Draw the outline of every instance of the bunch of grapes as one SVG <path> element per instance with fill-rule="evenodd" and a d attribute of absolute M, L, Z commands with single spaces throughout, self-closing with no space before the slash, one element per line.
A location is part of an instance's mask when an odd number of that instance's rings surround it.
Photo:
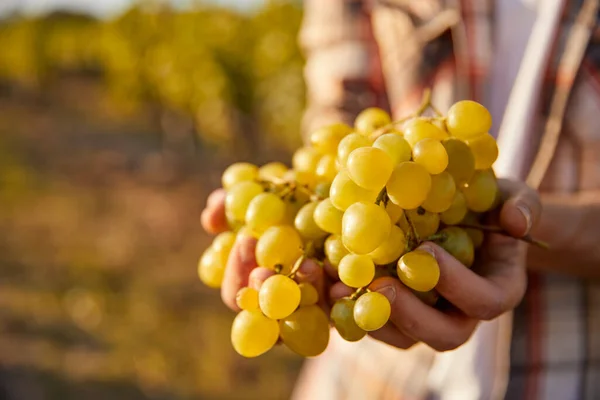
<path fill-rule="evenodd" d="M 315 356 L 324 351 L 328 343 L 330 321 L 345 340 L 354 341 L 384 326 L 390 317 L 391 307 L 386 297 L 367 288 L 375 278 L 385 276 L 396 277 L 424 301 L 434 306 L 439 297 L 434 290 L 441 272 L 435 258 L 430 253 L 417 249 L 423 241 L 434 241 L 469 268 L 473 263 L 476 250 L 483 242 L 482 214 L 496 207 L 500 201 L 496 178 L 491 168 L 498 155 L 497 143 L 488 132 L 492 123 L 490 114 L 484 106 L 472 101 L 458 101 L 444 117 L 426 100 L 416 114 L 394 123 L 386 111 L 376 108 L 366 109 L 357 116 L 353 128 L 339 122 L 311 133 L 309 145 L 296 151 L 293 156 L 291 169 L 280 163 L 270 163 L 260 167 L 247 163 L 234 163 L 223 173 L 222 184 L 226 191 L 225 210 L 231 231 L 219 234 L 199 262 L 199 278 L 210 287 L 219 287 L 228 257 L 237 235 L 247 235 L 257 238 L 256 257 L 258 265 L 276 271 L 258 290 L 247 287 L 240 290 L 236 301 L 241 311 L 234 320 L 231 337 L 235 350 L 243 356 L 254 357 L 264 353 L 280 341 L 302 356 Z M 341 282 L 356 290 L 351 296 L 338 300 L 332 307 L 329 318 L 319 306 L 317 290 L 308 283 L 298 284 L 294 279 L 299 266 L 307 257 L 322 265 L 326 262 L 336 269 Z M 435 116 L 423 116 L 427 110 L 432 110 Z"/>

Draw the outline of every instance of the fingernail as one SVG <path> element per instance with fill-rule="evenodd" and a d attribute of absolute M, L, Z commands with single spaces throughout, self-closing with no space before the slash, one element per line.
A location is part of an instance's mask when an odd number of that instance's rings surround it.
<path fill-rule="evenodd" d="M 306 277 L 312 275 L 316 273 L 318 267 L 314 262 L 307 260 L 301 264 L 301 265 L 296 274 L 300 277 Z"/>
<path fill-rule="evenodd" d="M 526 229 L 525 234 L 528 234 L 532 227 L 532 222 L 531 211 L 527 205 L 523 204 L 517 204 L 516 207 L 521 213 L 525 219 L 526 223 Z"/>
<path fill-rule="evenodd" d="M 434 257 L 435 259 L 435 252 L 433 248 L 430 245 L 426 244 L 421 244 L 417 249 L 428 253 Z"/>
<path fill-rule="evenodd" d="M 390 285 L 391 286 L 385 286 L 377 290 L 377 292 L 384 295 L 388 300 L 391 304 L 395 299 L 396 295 L 396 291 L 394 287 Z"/>

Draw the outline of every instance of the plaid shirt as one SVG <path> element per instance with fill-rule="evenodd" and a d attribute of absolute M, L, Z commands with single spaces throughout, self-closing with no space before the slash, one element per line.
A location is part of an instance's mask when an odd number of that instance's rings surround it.
<path fill-rule="evenodd" d="M 293 398 L 300 400 L 371 399 L 418 399 L 431 398 L 454 399 L 600 399 L 600 283 L 562 275 L 531 273 L 524 301 L 516 310 L 493 321 L 482 323 L 470 341 L 454 352 L 437 354 L 422 344 L 403 352 L 368 337 L 357 343 L 346 343 L 334 332 L 329 348 L 322 356 L 308 361 Z M 434 104 L 444 111 L 457 99 L 470 98 L 484 102 L 491 95 L 488 77 L 493 54 L 494 3 L 489 0 L 305 0 L 305 18 L 300 40 L 307 53 L 306 79 L 308 90 L 308 106 L 304 122 L 305 132 L 333 120 L 351 121 L 361 109 L 374 105 L 389 109 L 398 118 L 418 107 L 424 87 L 431 87 Z M 502 174 L 525 179 L 530 169 L 529 182 L 544 194 L 579 196 L 600 190 L 600 133 L 595 122 L 600 114 L 600 32 L 597 21 L 598 0 L 576 1 L 556 0 L 557 10 L 553 19 L 552 6 L 547 6 L 531 39 L 535 52 L 512 93 L 500 132 L 499 143 L 508 159 L 497 161 Z M 595 254 L 599 269 L 598 228 L 593 229 L 587 242 L 578 230 L 581 221 L 564 221 L 562 244 L 581 242 L 579 250 Z M 581 9 L 590 20 L 588 30 L 581 28 Z"/>

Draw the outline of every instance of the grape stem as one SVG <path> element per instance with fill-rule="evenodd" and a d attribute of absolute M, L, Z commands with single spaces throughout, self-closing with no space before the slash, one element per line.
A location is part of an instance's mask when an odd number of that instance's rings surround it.
<path fill-rule="evenodd" d="M 526 235 L 522 237 L 515 237 L 511 235 L 500 227 L 476 224 L 463 223 L 455 226 L 470 229 L 477 229 L 486 232 L 500 234 L 505 236 L 514 238 L 545 249 L 549 249 L 550 248 L 549 244 L 543 241 L 538 240 L 534 238 L 530 235 Z"/>
<path fill-rule="evenodd" d="M 351 300 L 355 300 L 363 294 L 367 292 L 368 291 L 367 287 L 359 287 L 361 288 L 357 288 L 355 292 L 350 295 L 349 297 Z"/>
<path fill-rule="evenodd" d="M 443 242 L 447 239 L 447 235 L 444 233 L 436 233 L 426 238 L 425 241 L 438 241 Z"/>
<path fill-rule="evenodd" d="M 293 279 L 304 261 L 306 259 L 312 256 L 314 251 L 314 247 L 315 243 L 311 240 L 312 241 L 308 241 L 304 251 L 302 255 L 296 261 L 292 269 L 288 275 L 287 276 Z"/>
<path fill-rule="evenodd" d="M 376 199 L 375 200 L 375 204 L 378 205 L 383 201 L 385 206 L 387 197 L 387 192 L 386 187 L 383 187 L 383 188 L 379 193 Z"/>
<path fill-rule="evenodd" d="M 411 234 L 411 235 L 416 243 L 409 247 L 413 248 L 417 246 L 420 242 L 420 239 L 415 226 L 413 222 L 406 212 L 403 214 L 410 228 Z"/>

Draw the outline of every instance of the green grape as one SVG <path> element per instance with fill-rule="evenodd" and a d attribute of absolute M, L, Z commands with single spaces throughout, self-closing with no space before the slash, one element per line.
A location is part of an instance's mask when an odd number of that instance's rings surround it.
<path fill-rule="evenodd" d="M 326 236 L 327 232 L 321 229 L 316 223 L 314 219 L 314 213 L 319 203 L 317 202 L 312 202 L 303 206 L 298 212 L 294 221 L 294 225 L 297 230 L 303 238 L 310 239 L 312 240 L 322 238 Z"/>
<path fill-rule="evenodd" d="M 432 182 L 431 189 L 425 201 L 423 202 L 422 207 L 426 210 L 435 213 L 440 213 L 448 210 L 451 206 L 456 192 L 457 192 L 454 180 L 448 172 L 445 171 L 432 177 Z"/>
<path fill-rule="evenodd" d="M 253 311 L 254 310 L 259 310 L 258 291 L 252 288 L 248 287 L 243 287 L 237 292 L 236 297 L 236 303 L 239 308 L 243 310 Z"/>
<path fill-rule="evenodd" d="M 406 238 L 404 232 L 397 225 L 392 225 L 391 231 L 388 237 L 382 244 L 369 254 L 369 256 L 375 264 L 382 265 L 388 264 L 396 260 L 405 252 L 406 246 Z"/>
<path fill-rule="evenodd" d="M 295 152 L 292 158 L 292 165 L 295 171 L 300 171 L 307 172 L 315 174 L 316 172 L 317 165 L 321 157 L 320 153 L 314 148 L 310 147 L 302 147 Z"/>
<path fill-rule="evenodd" d="M 316 175 L 318 179 L 322 182 L 331 182 L 335 177 L 338 171 L 337 164 L 335 156 L 328 154 L 324 154 L 317 165 L 316 171 Z"/>
<path fill-rule="evenodd" d="M 230 231 L 226 231 L 219 234 L 215 237 L 211 245 L 211 246 L 220 259 L 221 264 L 226 265 L 228 260 L 229 254 L 235 243 L 236 238 L 236 234 Z"/>
<path fill-rule="evenodd" d="M 317 303 L 319 299 L 319 296 L 316 288 L 312 284 L 305 282 L 298 284 L 301 294 L 300 307 L 313 305 Z"/>
<path fill-rule="evenodd" d="M 289 226 L 274 226 L 265 231 L 258 240 L 256 247 L 256 258 L 258 265 L 264 267 L 275 270 L 278 266 L 282 268 L 283 273 L 290 271 L 292 266 L 302 253 L 302 242 L 300 236 L 294 228 Z"/>
<path fill-rule="evenodd" d="M 349 155 L 346 166 L 348 174 L 353 181 L 359 186 L 364 189 L 378 192 L 384 187 L 392 172 L 393 168 L 393 164 L 391 159 L 383 150 L 373 147 L 363 147 L 355 150 Z"/>
<path fill-rule="evenodd" d="M 342 221 L 342 240 L 345 247 L 354 254 L 367 254 L 374 250 L 384 242 L 390 234 L 391 228 L 391 223 L 389 217 L 383 208 L 373 203 L 359 202 L 350 206 L 344 213 Z"/>
<path fill-rule="evenodd" d="M 458 139 L 451 138 L 444 141 L 442 143 L 445 148 L 448 155 L 448 165 L 446 169 L 453 177 L 457 185 L 462 185 L 470 180 L 475 171 L 475 159 L 468 145 L 464 142 Z"/>
<path fill-rule="evenodd" d="M 428 138 L 440 141 L 447 138 L 448 134 L 435 125 L 420 117 L 416 117 L 406 122 L 403 128 L 405 140 L 414 148 L 415 145 L 422 140 Z"/>
<path fill-rule="evenodd" d="M 354 319 L 358 327 L 368 332 L 377 330 L 384 326 L 388 321 L 391 314 L 391 306 L 387 298 L 383 295 L 377 292 L 368 292 L 358 298 L 355 303 L 353 313 Z"/>
<path fill-rule="evenodd" d="M 261 166 L 258 170 L 258 179 L 268 181 L 273 181 L 277 180 L 282 179 L 288 170 L 287 166 L 282 163 L 278 162 L 271 162 Z"/>
<path fill-rule="evenodd" d="M 365 255 L 347 254 L 349 255 L 344 256 L 339 263 L 338 272 L 340 280 L 346 285 L 353 288 L 357 288 L 367 286 L 373 280 L 375 273 L 375 266 L 372 260 L 369 256 Z"/>
<path fill-rule="evenodd" d="M 314 189 L 314 193 L 320 198 L 323 199 L 329 197 L 329 193 L 331 185 L 331 182 L 321 182 L 316 185 Z"/>
<path fill-rule="evenodd" d="M 350 252 L 345 247 L 342 241 L 341 236 L 337 235 L 330 235 L 325 242 L 325 246 L 324 251 L 327 258 L 332 266 L 337 270 L 340 260 Z"/>
<path fill-rule="evenodd" d="M 284 220 L 286 213 L 286 203 L 277 195 L 273 193 L 265 193 L 267 192 L 259 194 L 250 201 L 245 216 L 245 220 L 248 227 L 259 235 L 272 226 L 278 225 Z"/>
<path fill-rule="evenodd" d="M 317 226 L 328 233 L 341 234 L 342 224 L 343 212 L 341 211 L 333 205 L 330 198 L 326 198 L 318 203 L 314 211 L 313 216 L 315 222 Z"/>
<path fill-rule="evenodd" d="M 439 232 L 444 235 L 444 239 L 439 241 L 438 244 L 459 261 L 467 267 L 471 267 L 474 261 L 474 248 L 472 240 L 466 231 L 457 227 L 447 227 Z"/>
<path fill-rule="evenodd" d="M 261 286 L 259 292 L 259 303 L 261 311 L 268 317 L 272 319 L 282 319 L 292 314 L 300 304 L 301 293 L 297 283 L 285 275 L 277 274 L 266 279 Z"/>
<path fill-rule="evenodd" d="M 331 203 L 338 209 L 343 211 L 353 204 L 361 201 L 368 202 L 374 202 L 378 194 L 378 190 L 367 190 L 357 185 L 350 177 L 346 171 L 340 171 L 336 176 L 333 181 L 330 188 L 330 195 Z"/>
<path fill-rule="evenodd" d="M 433 307 L 435 306 L 440 297 L 439 293 L 437 291 L 433 290 L 422 292 L 414 290 L 410 289 L 421 301 L 430 306 Z"/>
<path fill-rule="evenodd" d="M 252 164 L 243 162 L 239 162 L 231 165 L 225 170 L 222 176 L 222 184 L 223 188 L 228 189 L 232 188 L 236 184 L 240 182 L 247 181 L 252 181 L 256 179 L 258 175 L 258 167 Z"/>
<path fill-rule="evenodd" d="M 355 121 L 355 127 L 356 131 L 364 135 L 368 135 L 377 129 L 378 129 L 391 123 L 391 119 L 389 114 L 385 111 L 379 108 L 373 107 L 364 110 L 358 115 Z"/>
<path fill-rule="evenodd" d="M 456 190 L 451 206 L 446 210 L 440 214 L 440 218 L 443 223 L 447 225 L 453 225 L 457 224 L 462 221 L 468 211 L 466 201 L 464 195 L 460 190 Z"/>
<path fill-rule="evenodd" d="M 439 174 L 445 170 L 448 164 L 448 155 L 444 147 L 439 140 L 427 138 L 416 143 L 416 144 L 413 148 L 413 158 L 415 162 L 423 166 L 431 175 Z"/>
<path fill-rule="evenodd" d="M 367 147 L 371 145 L 371 141 L 365 136 L 357 133 L 351 133 L 342 139 L 339 144 L 337 150 L 337 159 L 341 166 L 345 168 L 349 154 L 355 149 L 363 147 Z"/>
<path fill-rule="evenodd" d="M 405 285 L 414 290 L 424 292 L 431 290 L 436 286 L 439 280 L 440 274 L 439 266 L 435 258 L 428 252 L 420 250 L 415 250 L 403 255 L 398 262 L 397 267 L 398 277 Z"/>
<path fill-rule="evenodd" d="M 213 248 L 209 247 L 203 254 L 198 264 L 198 275 L 201 281 L 206 285 L 212 288 L 220 288 L 223 278 L 225 267 L 225 265 L 221 263 L 221 259 L 215 252 Z"/>
<path fill-rule="evenodd" d="M 402 162 L 395 167 L 389 180 L 386 186 L 388 195 L 391 201 L 403 209 L 413 209 L 419 207 L 425 200 L 431 188 L 431 177 L 424 167 L 414 162 Z"/>
<path fill-rule="evenodd" d="M 392 224 L 396 224 L 404 215 L 404 210 L 400 207 L 390 201 L 388 201 L 385 207 L 387 213 L 390 218 L 390 220 Z"/>
<path fill-rule="evenodd" d="M 475 248 L 479 248 L 483 243 L 484 239 L 484 235 L 482 230 L 473 228 L 463 228 L 467 233 L 471 239 L 472 242 Z M 470 212 L 469 211 L 461 222 L 465 224 L 476 225 L 480 223 L 475 213 Z"/>
<path fill-rule="evenodd" d="M 486 134 L 480 135 L 472 139 L 466 141 L 474 156 L 475 160 L 475 169 L 482 170 L 491 168 L 498 156 L 498 148 L 495 138 L 487 133 Z"/>
<path fill-rule="evenodd" d="M 240 222 L 244 222 L 247 209 L 252 199 L 261 193 L 263 193 L 263 187 L 258 183 L 251 181 L 243 181 L 237 183 L 229 188 L 225 198 L 225 207 L 226 213 L 231 220 Z"/>
<path fill-rule="evenodd" d="M 430 212 L 420 208 L 418 209 L 408 210 L 404 213 L 411 221 L 415 229 L 417 234 L 421 240 L 426 238 L 436 233 L 439 227 L 440 221 L 439 214 Z M 410 231 L 410 226 L 407 225 L 407 220 L 400 224 L 405 233 L 406 232 Z"/>
<path fill-rule="evenodd" d="M 382 135 L 374 141 L 373 146 L 374 148 L 378 148 L 384 151 L 392 161 L 393 165 L 406 161 L 411 161 L 412 153 L 411 147 L 407 141 L 398 133 L 388 133 L 383 135 Z"/>
<path fill-rule="evenodd" d="M 322 154 L 336 154 L 338 145 L 345 136 L 352 132 L 352 128 L 345 124 L 341 123 L 336 123 L 331 125 L 318 129 L 310 135 L 310 142 L 313 147 Z"/>
<path fill-rule="evenodd" d="M 326 349 L 329 342 L 329 321 L 326 315 L 320 307 L 314 305 L 310 306 L 302 307 L 289 316 L 279 321 L 280 335 L 283 342 L 289 349 L 302 356 L 307 357 L 313 357 L 319 355 Z"/>
<path fill-rule="evenodd" d="M 330 318 L 341 337 L 347 341 L 354 342 L 363 338 L 367 333 L 357 325 L 354 319 L 354 312 L 355 300 L 348 298 L 343 298 L 336 301 L 331 310 L 330 314 Z"/>
<path fill-rule="evenodd" d="M 231 332 L 231 341 L 236 352 L 247 358 L 256 357 L 268 351 L 274 346 L 278 339 L 280 331 L 277 321 L 270 319 L 263 315 L 260 311 L 256 310 L 251 311 L 243 310 L 238 314 L 234 320 Z"/>
<path fill-rule="evenodd" d="M 485 170 L 481 171 L 477 170 L 471 179 L 462 189 L 468 208 L 475 212 L 484 212 L 491 209 L 495 202 L 498 188 L 496 179 L 491 170 Z"/>
<path fill-rule="evenodd" d="M 446 125 L 450 134 L 461 139 L 468 140 L 485 133 L 489 131 L 492 125 L 492 117 L 488 110 L 482 105 L 476 102 L 469 100 L 463 100 L 452 105 L 448 111 L 446 118 Z"/>

